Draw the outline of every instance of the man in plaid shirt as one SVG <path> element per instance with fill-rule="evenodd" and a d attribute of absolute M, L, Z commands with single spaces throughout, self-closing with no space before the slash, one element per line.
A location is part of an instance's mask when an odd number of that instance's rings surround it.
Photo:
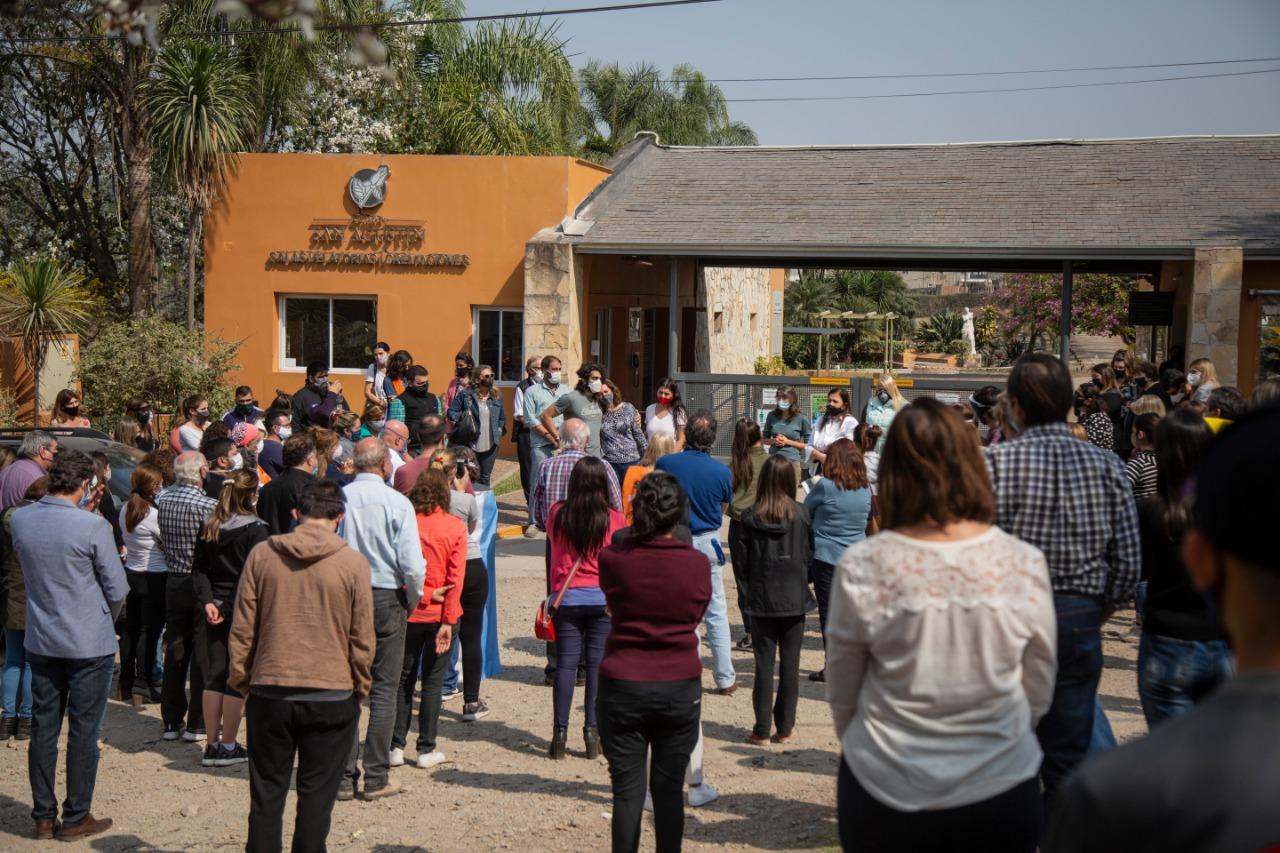
<path fill-rule="evenodd" d="M 1017 439 L 992 446 L 986 454 L 997 499 L 997 524 L 1003 530 L 1042 550 L 1047 560 L 1057 616 L 1058 671 L 1052 707 L 1036 728 L 1044 756 L 1041 773 L 1047 806 L 1060 785 L 1086 756 L 1093 728 L 1097 689 L 1102 668 L 1101 626 L 1119 606 L 1129 601 L 1140 574 L 1140 550 L 1136 506 L 1120 458 L 1072 435 L 1065 420 L 1074 400 L 1070 374 L 1058 359 L 1043 353 L 1021 357 L 1007 380 L 1013 417 L 1022 430 Z"/>
<path fill-rule="evenodd" d="M 578 461 L 588 455 L 585 451 L 591 436 L 589 425 L 580 419 L 566 418 L 560 430 L 561 452 L 545 460 L 537 468 L 537 481 L 530 496 L 531 520 L 538 529 L 545 531 L 550 508 L 566 498 L 571 474 Z M 622 510 L 620 491 L 616 476 L 611 466 L 605 466 L 610 484 L 610 502 L 613 509 Z M 556 667 L 556 651 L 554 642 L 546 642 L 547 663 L 545 669 L 545 684 L 552 685 Z M 550 595 L 550 542 L 548 538 L 545 551 L 547 594 Z M 579 680 L 584 676 L 584 664 L 579 664 Z"/>
<path fill-rule="evenodd" d="M 208 469 L 206 460 L 198 451 L 181 453 L 174 461 L 176 482 L 158 498 L 157 507 L 162 549 L 167 565 L 166 598 L 165 649 L 161 704 L 164 740 L 198 741 L 204 736 L 202 703 L 203 675 L 193 655 L 194 633 L 203 614 L 199 611 L 192 581 L 191 571 L 195 547 L 201 528 L 218 503 L 204 493 L 202 485 Z M 190 670 L 190 704 L 183 688 Z"/>

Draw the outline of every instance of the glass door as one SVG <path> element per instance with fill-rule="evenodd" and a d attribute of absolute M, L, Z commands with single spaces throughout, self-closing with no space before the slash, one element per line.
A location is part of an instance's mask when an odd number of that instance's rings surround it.
<path fill-rule="evenodd" d="M 1262 297 L 1260 330 L 1258 382 L 1280 375 L 1280 296 L 1273 296 Z"/>

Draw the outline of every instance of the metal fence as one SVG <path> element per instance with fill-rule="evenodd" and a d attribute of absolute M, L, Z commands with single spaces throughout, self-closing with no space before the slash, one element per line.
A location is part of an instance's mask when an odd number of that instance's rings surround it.
<path fill-rule="evenodd" d="M 799 409 L 814 421 L 825 407 L 827 395 L 834 388 L 848 388 L 854 413 L 860 415 L 873 394 L 874 380 L 868 377 L 822 377 L 707 374 L 683 373 L 674 377 L 680 386 L 683 401 L 689 414 L 706 409 L 714 414 L 718 422 L 717 438 L 711 452 L 713 456 L 728 458 L 731 452 L 735 422 L 744 416 L 763 424 L 763 418 L 774 408 L 773 397 L 778 386 L 788 385 L 797 393 Z M 901 374 L 896 378 L 904 397 L 910 401 L 923 397 L 931 397 L 948 404 L 966 401 L 971 394 L 986 385 L 994 385 L 1003 391 L 1006 379 L 1001 375 L 978 374 L 937 376 Z"/>

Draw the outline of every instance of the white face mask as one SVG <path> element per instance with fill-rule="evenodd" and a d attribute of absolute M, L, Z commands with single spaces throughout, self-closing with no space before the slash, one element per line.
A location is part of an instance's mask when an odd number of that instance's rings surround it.
<path fill-rule="evenodd" d="M 562 375 L 561 371 L 551 371 L 549 375 L 549 380 L 550 384 L 554 385 L 558 385 L 560 383 Z"/>
<path fill-rule="evenodd" d="M 777 408 L 782 411 L 788 411 L 791 407 L 791 402 L 786 399 L 779 399 L 777 402 Z"/>
<path fill-rule="evenodd" d="M 263 441 L 259 440 L 254 447 L 253 451 L 256 455 L 260 455 L 263 449 Z"/>
<path fill-rule="evenodd" d="M 1196 387 L 1200 385 L 1202 380 L 1201 372 L 1193 371 L 1187 374 L 1187 383 L 1193 387 Z"/>
<path fill-rule="evenodd" d="M 242 469 L 244 462 L 243 456 L 240 454 L 236 454 L 231 460 L 231 471 L 237 471 Z"/>
<path fill-rule="evenodd" d="M 588 389 L 593 393 L 599 393 L 603 386 L 601 380 L 590 380 L 587 385 Z"/>
<path fill-rule="evenodd" d="M 285 441 L 293 434 L 290 426 L 279 426 L 276 432 L 281 441 Z"/>
<path fill-rule="evenodd" d="M 337 460 L 342 459 L 345 453 L 345 449 L 343 445 L 339 444 L 335 449 L 333 456 L 333 460 Z"/>
<path fill-rule="evenodd" d="M 533 382 L 539 382 L 543 381 L 544 373 L 539 369 L 534 371 L 533 378 Z"/>

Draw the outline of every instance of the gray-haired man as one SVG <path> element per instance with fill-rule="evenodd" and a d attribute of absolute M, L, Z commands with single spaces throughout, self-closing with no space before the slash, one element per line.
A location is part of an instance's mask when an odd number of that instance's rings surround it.
<path fill-rule="evenodd" d="M 33 430 L 25 436 L 18 452 L 20 458 L 0 473 L 0 512 L 18 504 L 22 501 L 27 490 L 34 481 L 44 476 L 49 469 L 58 450 L 56 438 L 49 433 L 42 430 Z"/>

